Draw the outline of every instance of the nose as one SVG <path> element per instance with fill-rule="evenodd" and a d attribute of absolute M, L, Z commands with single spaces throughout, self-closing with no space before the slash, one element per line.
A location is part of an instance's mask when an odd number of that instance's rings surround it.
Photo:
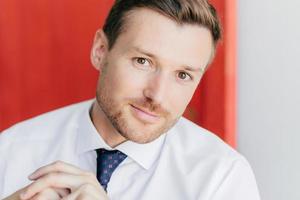
<path fill-rule="evenodd" d="M 151 78 L 148 79 L 148 82 L 143 92 L 143 95 L 149 100 L 156 104 L 162 104 L 165 99 L 166 101 L 168 86 L 168 79 L 167 75 L 160 72 L 154 74 L 152 74 Z"/>

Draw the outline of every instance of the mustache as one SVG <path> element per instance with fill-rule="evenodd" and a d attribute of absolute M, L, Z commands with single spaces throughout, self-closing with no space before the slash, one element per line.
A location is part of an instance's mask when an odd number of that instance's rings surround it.
<path fill-rule="evenodd" d="M 169 114 L 169 111 L 161 106 L 161 104 L 154 102 L 152 101 L 154 100 L 148 99 L 136 98 L 135 98 L 128 99 L 128 101 L 135 106 L 139 107 L 139 108 L 147 110 L 156 114 L 165 116 Z"/>

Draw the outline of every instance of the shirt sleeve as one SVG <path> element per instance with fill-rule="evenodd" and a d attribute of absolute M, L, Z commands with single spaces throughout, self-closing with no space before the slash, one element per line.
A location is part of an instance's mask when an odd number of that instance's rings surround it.
<path fill-rule="evenodd" d="M 225 175 L 221 182 L 215 191 L 211 200 L 242 200 L 240 199 L 247 200 L 260 200 L 260 197 L 255 178 L 252 170 L 251 167 L 246 159 L 242 158 L 242 159 L 237 160 L 233 163 L 231 168 L 229 170 Z"/>

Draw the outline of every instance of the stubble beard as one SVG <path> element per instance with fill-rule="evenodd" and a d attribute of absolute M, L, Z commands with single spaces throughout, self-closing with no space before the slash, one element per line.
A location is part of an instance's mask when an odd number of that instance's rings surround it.
<path fill-rule="evenodd" d="M 120 106 L 114 101 L 106 88 L 102 86 L 102 87 L 97 90 L 96 100 L 100 108 L 103 112 L 112 125 L 118 132 L 122 136 L 127 140 L 142 144 L 151 142 L 156 139 L 161 135 L 165 133 L 172 127 L 175 125 L 179 118 L 171 120 L 167 120 L 167 118 L 165 115 L 165 123 L 147 132 L 144 130 L 136 130 L 130 126 L 128 118 L 126 118 L 125 114 L 122 110 L 121 104 Z M 154 110 L 156 106 L 150 105 L 149 107 Z M 142 104 L 150 104 L 146 102 Z M 144 124 L 146 129 L 147 124 Z M 142 102 L 139 99 L 138 102 Z M 128 106 L 130 106 L 129 103 L 128 101 Z"/>

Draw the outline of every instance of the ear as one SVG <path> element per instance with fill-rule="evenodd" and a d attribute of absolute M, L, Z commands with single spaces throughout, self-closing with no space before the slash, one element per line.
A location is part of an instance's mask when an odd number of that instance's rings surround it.
<path fill-rule="evenodd" d="M 105 62 L 106 57 L 108 52 L 108 41 L 106 36 L 102 29 L 100 29 L 96 32 L 91 52 L 90 58 L 92 64 L 96 70 L 101 71 L 102 68 Z"/>

